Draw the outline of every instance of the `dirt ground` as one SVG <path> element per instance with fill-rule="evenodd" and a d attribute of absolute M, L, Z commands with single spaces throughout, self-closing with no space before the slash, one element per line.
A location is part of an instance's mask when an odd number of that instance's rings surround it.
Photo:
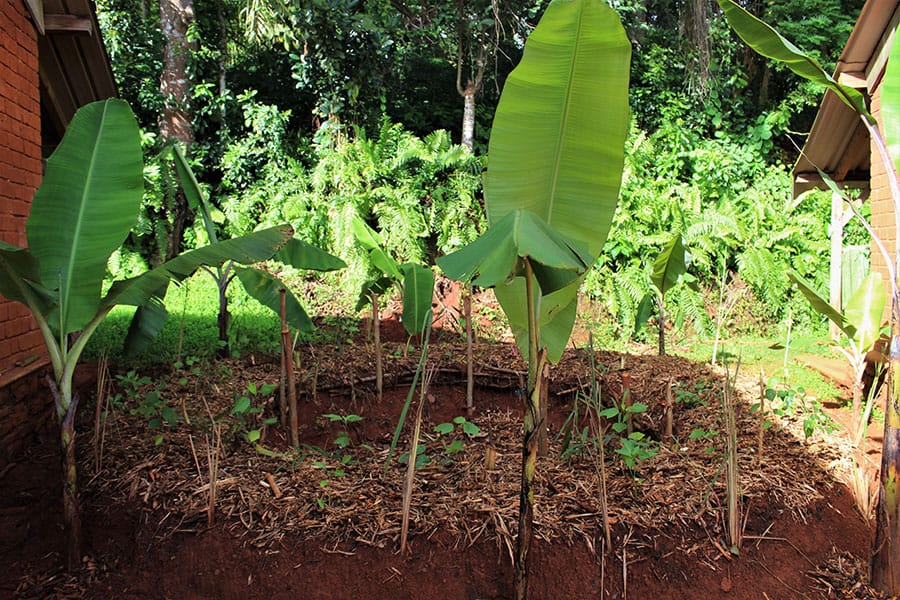
<path fill-rule="evenodd" d="M 398 553 L 404 467 L 394 460 L 385 474 L 385 460 L 418 355 L 387 328 L 386 396 L 379 403 L 374 392 L 371 348 L 361 331 L 356 342 L 342 347 L 302 348 L 299 368 L 301 457 L 285 457 L 287 431 L 279 425 L 265 425 L 260 446 L 276 456 L 260 455 L 243 436 L 267 415 L 277 414 L 277 392 L 258 401 L 265 410 L 238 425 L 232 414 L 220 448 L 215 521 L 208 525 L 210 422 L 203 414 L 225 414 L 248 384 L 278 383 L 280 366 L 268 356 L 221 362 L 200 371 L 158 372 L 140 393 L 163 386 L 169 407 L 189 418 L 162 428 L 164 440 L 157 446 L 145 416 L 130 413 L 127 402 L 108 419 L 100 468 L 92 452 L 92 407 L 86 402 L 79 428 L 80 470 L 86 539 L 84 567 L 80 573 L 64 574 L 57 443 L 53 436 L 39 436 L 21 457 L 0 472 L 0 598 L 309 598 L 507 598 L 512 596 L 512 551 L 516 527 L 521 407 L 516 392 L 524 365 L 509 345 L 477 345 L 475 409 L 466 410 L 462 345 L 456 337 L 437 334 L 429 353 L 436 370 L 422 409 L 425 450 L 434 460 L 417 471 L 407 554 Z M 605 466 L 611 543 L 604 540 L 598 456 L 587 451 L 560 458 L 576 392 L 591 378 L 585 352 L 570 352 L 550 376 L 550 451 L 537 467 L 536 536 L 530 567 L 530 598 L 875 598 L 864 586 L 871 531 L 839 477 L 840 450 L 820 433 L 807 440 L 788 422 L 765 431 L 763 453 L 759 454 L 759 418 L 748 409 L 754 392 L 748 385 L 738 417 L 744 540 L 738 556 L 727 550 L 722 435 L 692 439 L 692 432 L 721 428 L 721 372 L 675 357 L 623 357 L 598 351 L 595 358 L 607 405 L 622 398 L 623 372 L 629 372 L 634 399 L 649 406 L 634 426 L 658 443 L 656 454 L 629 470 L 615 452 L 619 440 L 607 428 Z M 451 440 L 434 433 L 434 426 L 459 417 L 479 426 L 478 436 L 455 435 L 464 447 L 456 454 L 444 454 Z M 662 439 L 666 387 L 698 391 L 692 401 L 677 405 L 673 441 Z M 406 451 L 418 398 L 415 394 L 398 452 Z M 323 415 L 359 415 L 361 420 L 342 424 Z M 337 449 L 332 442 L 346 432 L 349 446 Z"/>

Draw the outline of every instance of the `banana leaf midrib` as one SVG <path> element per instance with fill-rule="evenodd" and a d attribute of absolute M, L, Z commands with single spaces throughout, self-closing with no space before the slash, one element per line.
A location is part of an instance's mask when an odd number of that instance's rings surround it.
<path fill-rule="evenodd" d="M 553 212 L 557 193 L 560 168 L 563 152 L 567 137 L 565 133 L 569 117 L 572 91 L 575 68 L 580 47 L 582 30 L 584 25 L 583 15 L 584 11 L 584 4 L 580 4 L 577 22 L 577 29 L 569 63 L 569 71 L 565 96 L 558 134 L 559 145 L 557 144 L 552 177 L 548 193 L 548 201 L 546 221 L 549 225 L 553 226 Z"/>
<path fill-rule="evenodd" d="M 78 254 L 75 250 L 80 244 L 82 227 L 86 210 L 87 199 L 89 198 L 93 177 L 87 177 L 82 191 L 78 211 L 73 232 L 72 242 L 66 264 L 67 269 L 64 284 L 60 286 L 60 310 L 62 322 L 68 322 L 69 304 L 69 298 L 72 287 L 72 282 L 75 272 L 76 255 Z M 102 139 L 107 133 L 105 126 L 94 139 L 91 155 L 86 172 L 93 173 L 97 162 L 98 150 L 101 146 Z M 100 117 L 100 122 L 105 123 L 105 117 L 109 110 L 109 104 L 105 102 Z"/>

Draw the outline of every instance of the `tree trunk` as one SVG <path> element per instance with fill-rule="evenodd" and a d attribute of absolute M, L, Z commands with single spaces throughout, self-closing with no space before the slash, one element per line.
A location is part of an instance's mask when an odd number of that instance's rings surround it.
<path fill-rule="evenodd" d="M 194 139 L 191 122 L 190 101 L 191 80 L 189 74 L 189 60 L 195 45 L 188 39 L 188 31 L 194 17 L 193 8 L 193 0 L 160 0 L 160 24 L 164 37 L 163 62 L 160 83 L 160 90 L 164 103 L 164 109 L 159 121 L 160 134 L 163 141 L 176 140 L 189 147 Z M 175 193 L 174 204 L 170 209 L 170 223 L 167 238 L 165 261 L 178 255 L 181 251 L 184 233 L 190 213 L 189 207 L 184 193 L 180 189 Z"/>
<path fill-rule="evenodd" d="M 464 112 L 462 126 L 461 144 L 471 151 L 473 149 L 475 120 L 475 91 L 471 85 L 465 91 L 463 95 L 464 101 Z"/>
<path fill-rule="evenodd" d="M 897 372 L 900 367 L 900 301 L 896 296 L 892 300 L 892 338 L 889 353 L 890 368 L 889 375 L 889 392 L 885 405 L 885 423 L 883 441 L 881 471 L 881 486 L 876 511 L 877 526 L 871 566 L 873 587 L 889 596 L 900 596 L 900 377 Z"/>

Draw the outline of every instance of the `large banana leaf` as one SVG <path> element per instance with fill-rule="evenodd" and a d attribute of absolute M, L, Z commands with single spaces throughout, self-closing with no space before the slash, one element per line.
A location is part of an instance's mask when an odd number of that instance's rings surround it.
<path fill-rule="evenodd" d="M 508 213 L 491 227 L 478 239 L 456 252 L 438 260 L 440 266 L 449 277 L 469 281 L 478 286 L 491 287 L 505 283 L 513 274 L 520 275 L 522 270 L 520 258 L 527 257 L 537 265 L 535 273 L 544 293 L 549 293 L 574 281 L 574 275 L 560 281 L 556 271 L 585 272 L 594 261 L 587 249 L 587 245 L 568 238 L 552 228 L 539 215 L 527 210 L 516 210 Z"/>
<path fill-rule="evenodd" d="M 333 271 L 345 268 L 346 264 L 343 260 L 308 243 L 293 237 L 271 258 L 298 269 L 306 269 L 320 271 Z"/>
<path fill-rule="evenodd" d="M 79 330 L 97 313 L 108 258 L 124 241 L 136 220 L 143 190 L 143 163 L 136 120 L 127 103 L 119 100 L 106 100 L 85 106 L 76 113 L 59 146 L 48 161 L 43 182 L 35 195 L 26 229 L 30 251 L 40 264 L 42 283 L 49 289 L 58 290 L 60 315 L 49 320 L 54 327 L 61 325 L 63 334 Z"/>
<path fill-rule="evenodd" d="M 282 281 L 273 275 L 260 269 L 240 267 L 235 267 L 235 272 L 248 294 L 260 303 L 278 314 L 280 313 L 280 289 L 289 289 Z M 314 327 L 308 315 L 294 295 L 286 292 L 285 299 L 285 309 L 287 322 L 295 329 L 305 332 L 313 331 Z"/>
<path fill-rule="evenodd" d="M 569 241 L 582 244 L 586 250 L 588 267 L 599 253 L 608 234 L 616 206 L 624 158 L 624 143 L 629 121 L 628 92 L 631 47 L 615 11 L 602 0 L 553 1 L 533 33 L 529 36 L 521 63 L 508 77 L 493 122 L 485 181 L 485 200 L 490 224 L 497 224 L 509 213 L 522 209 L 535 213 L 545 223 Z M 558 361 L 571 333 L 577 306 L 577 290 L 582 278 L 567 268 L 565 273 L 550 268 L 540 275 L 536 264 L 536 273 L 541 279 L 541 345 L 547 349 L 550 361 Z M 495 292 L 523 349 L 526 345 L 527 313 L 522 281 L 496 287 Z M 539 263 L 532 252 L 517 247 L 515 254 L 519 257 L 531 256 Z M 503 280 L 517 274 L 519 264 L 516 260 Z M 500 270 L 503 264 L 486 265 Z M 509 239 L 496 245 L 508 246 Z"/>
<path fill-rule="evenodd" d="M 294 234 L 292 229 L 288 224 L 272 228 L 255 232 L 236 238 L 212 244 L 184 253 L 149 271 L 131 279 L 115 282 L 101 303 L 101 308 L 109 308 L 118 304 L 139 306 L 148 300 L 169 280 L 182 281 L 203 265 L 218 265 L 230 260 L 242 264 L 250 264 L 270 258 Z"/>
<path fill-rule="evenodd" d="M 396 281 L 399 281 L 402 277 L 398 264 L 383 248 L 383 241 L 379 234 L 370 227 L 360 217 L 354 217 L 352 224 L 354 235 L 359 243 L 365 248 L 368 253 L 371 264 L 382 272 Z"/>
<path fill-rule="evenodd" d="M 874 345 L 880 336 L 882 316 L 886 302 L 886 290 L 880 273 L 871 272 L 863 281 L 847 302 L 844 312 L 846 322 L 855 329 L 854 340 L 861 354 L 867 353 Z"/>
<path fill-rule="evenodd" d="M 743 41 L 761 55 L 783 63 L 795 73 L 834 92 L 843 102 L 874 124 L 874 119 L 866 109 L 863 95 L 857 90 L 839 83 L 821 67 L 815 59 L 801 50 L 770 26 L 751 14 L 732 0 L 717 0 L 730 25 Z"/>
<path fill-rule="evenodd" d="M 402 319 L 404 328 L 409 335 L 414 335 L 422 332 L 432 308 L 434 285 L 434 274 L 431 269 L 414 263 L 405 263 L 399 267 L 403 274 L 403 287 L 402 294 L 403 308 Z"/>
<path fill-rule="evenodd" d="M 814 309 L 820 314 L 825 316 L 838 326 L 849 338 L 853 339 L 856 332 L 855 327 L 848 323 L 844 316 L 829 304 L 827 300 L 817 293 L 810 282 L 794 271 L 787 271 L 788 278 L 795 283 Z"/>

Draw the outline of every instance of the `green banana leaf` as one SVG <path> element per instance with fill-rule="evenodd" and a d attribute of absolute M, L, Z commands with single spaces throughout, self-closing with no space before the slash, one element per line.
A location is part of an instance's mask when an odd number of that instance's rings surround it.
<path fill-rule="evenodd" d="M 385 275 L 381 277 L 372 279 L 365 281 L 361 287 L 360 293 L 355 308 L 357 312 L 371 304 L 372 300 L 371 294 L 380 296 L 392 288 L 394 284 L 393 280 Z"/>
<path fill-rule="evenodd" d="M 27 250 L 0 241 L 0 294 L 10 300 L 28 304 L 28 290 L 26 282 L 40 283 L 40 268 L 36 258 Z"/>
<path fill-rule="evenodd" d="M 298 269 L 314 270 L 323 272 L 339 270 L 346 267 L 346 262 L 308 243 L 296 238 L 292 238 L 271 258 Z"/>
<path fill-rule="evenodd" d="M 169 280 L 181 281 L 195 272 L 200 266 L 218 265 L 230 260 L 242 264 L 250 264 L 268 259 L 293 236 L 293 230 L 288 224 L 259 231 L 236 238 L 219 242 L 184 253 L 151 270 L 136 277 L 114 283 L 101 303 L 101 309 L 108 308 L 119 304 L 139 306 L 148 300 Z"/>
<path fill-rule="evenodd" d="M 234 271 L 248 294 L 260 303 L 280 315 L 280 289 L 290 290 L 280 279 L 261 269 L 234 266 Z M 287 321 L 291 327 L 303 332 L 310 332 L 315 328 L 308 315 L 294 295 L 288 291 L 285 297 L 285 309 Z"/>
<path fill-rule="evenodd" d="M 651 281 L 663 296 L 687 273 L 686 255 L 682 235 L 679 233 L 674 235 L 671 240 L 662 250 L 653 265 L 653 271 L 651 275 Z"/>
<path fill-rule="evenodd" d="M 844 319 L 855 331 L 853 338 L 861 354 L 867 353 L 874 345 L 880 336 L 881 321 L 885 306 L 887 297 L 886 289 L 880 273 L 871 272 L 854 292 L 848 301 L 844 309 Z"/>
<path fill-rule="evenodd" d="M 402 295 L 403 305 L 402 320 L 404 328 L 410 336 L 423 332 L 427 320 L 432 311 L 434 283 L 434 274 L 432 270 L 421 265 L 413 263 L 406 263 L 398 266 L 403 275 L 403 284 Z"/>
<path fill-rule="evenodd" d="M 881 115 L 885 140 L 896 171 L 900 157 L 900 44 L 894 43 L 891 49 L 881 87 Z"/>
<path fill-rule="evenodd" d="M 606 240 L 616 206 L 624 158 L 624 143 L 629 123 L 628 90 L 631 46 L 615 11 L 602 0 L 552 1 L 526 44 L 522 61 L 507 79 L 493 122 L 484 186 L 487 212 L 492 227 L 513 211 L 530 211 L 570 243 L 582 244 L 577 253 L 586 255 L 590 267 Z M 521 263 L 509 256 L 540 262 L 532 249 L 508 251 L 522 240 L 498 239 L 490 246 L 505 250 L 491 253 L 491 258 L 464 270 L 453 264 L 451 269 L 485 281 L 494 280 L 496 296 L 507 314 L 521 350 L 527 348 L 527 313 L 523 282 L 498 285 L 521 273 Z M 535 275 L 540 277 L 541 345 L 547 349 L 550 361 L 558 361 L 571 333 L 577 306 L 577 290 L 582 280 L 577 271 L 535 267 Z M 555 243 L 545 250 L 551 254 L 564 250 Z"/>
<path fill-rule="evenodd" d="M 135 356 L 148 347 L 164 326 L 168 318 L 168 312 L 163 302 L 168 286 L 163 291 L 158 291 L 143 304 L 137 308 L 128 328 L 124 344 L 125 351 L 127 356 Z"/>
<path fill-rule="evenodd" d="M 825 316 L 837 325 L 849 338 L 854 339 L 856 332 L 855 327 L 847 321 L 843 315 L 830 305 L 828 301 L 818 294 L 813 287 L 807 280 L 797 273 L 793 271 L 787 271 L 788 278 L 795 283 L 814 309 L 820 314 Z"/>
<path fill-rule="evenodd" d="M 379 234 L 370 227 L 359 217 L 354 217 L 352 224 L 353 231 L 356 238 L 363 247 L 368 251 L 369 259 L 373 266 L 380 270 L 386 275 L 397 281 L 402 280 L 402 276 L 398 263 L 391 257 L 387 254 L 383 248 L 383 241 Z"/>
<path fill-rule="evenodd" d="M 212 219 L 210 207 L 206 197 L 189 164 L 180 144 L 174 143 L 171 148 L 174 165 L 190 208 L 199 211 L 210 242 L 218 242 L 215 225 Z"/>
<path fill-rule="evenodd" d="M 634 332 L 636 336 L 646 325 L 650 318 L 659 312 L 656 304 L 657 298 L 657 294 L 653 292 L 648 292 L 642 299 L 637 309 L 635 318 Z"/>
<path fill-rule="evenodd" d="M 593 258 L 587 251 L 586 244 L 571 240 L 553 229 L 538 214 L 525 210 L 515 210 L 507 214 L 475 241 L 454 253 L 438 259 L 439 265 L 450 278 L 469 281 L 481 287 L 497 286 L 509 280 L 513 274 L 521 275 L 523 266 L 520 259 L 526 257 L 536 264 L 535 275 L 545 293 L 550 293 L 571 282 L 575 277 L 559 280 L 557 271 L 585 272 L 593 262 Z"/>
<path fill-rule="evenodd" d="M 59 314 L 47 319 L 52 327 L 64 334 L 80 330 L 94 317 L 100 304 L 101 288 L 109 256 L 123 243 L 136 220 L 143 191 L 143 163 L 136 120 L 127 103 L 120 100 L 105 100 L 82 107 L 74 116 L 58 148 L 49 159 L 43 181 L 35 195 L 26 228 L 29 250 L 40 265 L 42 286 L 59 292 Z"/>
<path fill-rule="evenodd" d="M 820 66 L 816 60 L 801 50 L 770 26 L 748 12 L 733 0 L 717 0 L 730 25 L 743 41 L 759 54 L 784 64 L 799 76 L 825 87 L 835 93 L 848 106 L 874 124 L 875 120 L 865 107 L 865 100 L 862 94 L 856 89 L 840 84 Z"/>

